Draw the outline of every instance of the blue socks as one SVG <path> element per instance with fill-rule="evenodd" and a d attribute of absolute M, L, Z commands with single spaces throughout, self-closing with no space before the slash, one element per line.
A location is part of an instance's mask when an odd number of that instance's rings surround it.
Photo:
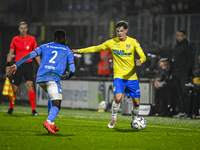
<path fill-rule="evenodd" d="M 54 121 L 57 116 L 59 112 L 59 108 L 55 106 L 52 106 L 50 110 L 49 115 L 47 119 L 48 120 L 50 120 L 51 122 L 55 122 Z"/>
<path fill-rule="evenodd" d="M 48 108 L 48 116 L 49 114 L 49 113 L 52 107 L 52 103 L 51 99 L 49 99 L 47 104 Z"/>

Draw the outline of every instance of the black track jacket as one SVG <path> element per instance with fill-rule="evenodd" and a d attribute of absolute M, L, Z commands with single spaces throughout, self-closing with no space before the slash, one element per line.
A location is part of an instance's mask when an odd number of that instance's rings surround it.
<path fill-rule="evenodd" d="M 182 40 L 184 41 L 178 42 L 177 40 L 177 44 L 176 44 L 173 49 L 174 57 L 174 75 L 179 78 L 180 78 L 184 75 L 192 76 L 192 70 L 194 63 L 194 59 L 193 50 L 191 46 L 190 47 L 189 43 L 187 39 Z"/>

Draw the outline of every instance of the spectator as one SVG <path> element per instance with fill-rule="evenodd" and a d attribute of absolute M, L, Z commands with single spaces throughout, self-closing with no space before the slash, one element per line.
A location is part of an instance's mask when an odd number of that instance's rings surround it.
<path fill-rule="evenodd" d="M 191 82 L 191 79 L 193 75 L 192 70 L 194 62 L 193 51 L 192 47 L 189 44 L 188 40 L 186 39 L 186 35 L 184 30 L 178 30 L 177 35 L 177 43 L 174 47 L 173 49 L 174 59 L 174 75 L 177 87 L 179 99 L 180 101 L 180 112 L 176 115 L 172 117 L 177 118 L 183 118 L 188 117 L 188 110 L 187 105 L 188 107 L 188 95 L 186 91 L 187 89 L 185 85 Z"/>
<path fill-rule="evenodd" d="M 159 62 L 159 66 L 162 70 L 161 73 L 160 80 L 156 80 L 154 81 L 154 85 L 156 89 L 156 105 L 157 107 L 160 106 L 160 114 L 157 115 L 161 116 L 171 116 L 171 117 L 175 114 L 176 108 L 176 103 L 177 95 L 175 86 L 174 81 L 173 74 L 172 76 L 173 67 L 172 62 L 170 59 L 166 58 L 161 58 Z"/>

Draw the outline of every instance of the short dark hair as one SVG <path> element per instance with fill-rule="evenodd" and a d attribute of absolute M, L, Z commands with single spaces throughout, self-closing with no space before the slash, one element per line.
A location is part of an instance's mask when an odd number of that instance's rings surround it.
<path fill-rule="evenodd" d="M 66 35 L 64 30 L 62 29 L 57 29 L 54 33 L 54 41 L 55 41 L 60 44 L 65 45 L 66 45 L 66 40 L 65 42 Z"/>
<path fill-rule="evenodd" d="M 180 32 L 184 34 L 185 36 L 186 34 L 185 30 L 180 29 L 176 32 Z"/>
<path fill-rule="evenodd" d="M 122 20 L 118 22 L 117 22 L 115 26 L 115 29 L 119 27 L 122 27 L 122 25 L 124 29 L 128 29 L 128 23 L 126 21 Z"/>

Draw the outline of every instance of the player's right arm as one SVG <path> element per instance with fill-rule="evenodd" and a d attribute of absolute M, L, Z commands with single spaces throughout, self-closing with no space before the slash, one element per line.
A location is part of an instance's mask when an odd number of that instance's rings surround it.
<path fill-rule="evenodd" d="M 12 56 L 14 54 L 16 47 L 15 45 L 16 37 L 13 37 L 12 42 L 11 40 L 10 48 L 7 58 L 7 62 L 6 66 L 10 66 L 11 66 Z M 6 67 L 6 68 L 7 68 L 8 67 Z"/>
<path fill-rule="evenodd" d="M 12 60 L 12 56 L 14 53 L 14 49 L 10 49 L 10 50 L 7 57 L 7 62 L 6 66 L 10 66 L 12 64 L 10 64 Z"/>
<path fill-rule="evenodd" d="M 6 69 L 6 73 L 7 75 L 8 68 L 11 66 L 12 56 L 14 54 L 15 48 L 14 42 L 14 38 L 13 38 L 10 45 L 10 49 L 7 57 Z"/>
<path fill-rule="evenodd" d="M 31 52 L 30 53 L 23 57 L 18 61 L 16 63 L 9 67 L 6 67 L 6 75 L 10 76 L 13 72 L 14 75 L 17 70 L 17 66 L 18 67 L 23 63 L 26 61 L 35 57 L 38 56 L 38 52 L 36 52 L 35 50 Z"/>
<path fill-rule="evenodd" d="M 18 67 L 23 63 L 29 60 L 30 59 L 34 58 L 34 57 L 38 56 L 38 54 L 35 50 L 31 52 L 30 53 L 23 57 L 13 65 L 16 65 Z"/>
<path fill-rule="evenodd" d="M 10 50 L 7 57 L 6 70 L 6 74 L 7 76 L 8 68 L 11 66 L 12 56 L 14 53 L 14 49 L 10 49 Z M 15 72 L 16 72 L 16 71 L 15 70 Z"/>
<path fill-rule="evenodd" d="M 72 53 L 91 53 L 98 52 L 106 50 L 110 49 L 109 48 L 107 45 L 106 41 L 105 43 L 103 43 L 97 46 L 93 46 L 81 49 L 76 50 L 74 49 L 73 48 Z"/>

